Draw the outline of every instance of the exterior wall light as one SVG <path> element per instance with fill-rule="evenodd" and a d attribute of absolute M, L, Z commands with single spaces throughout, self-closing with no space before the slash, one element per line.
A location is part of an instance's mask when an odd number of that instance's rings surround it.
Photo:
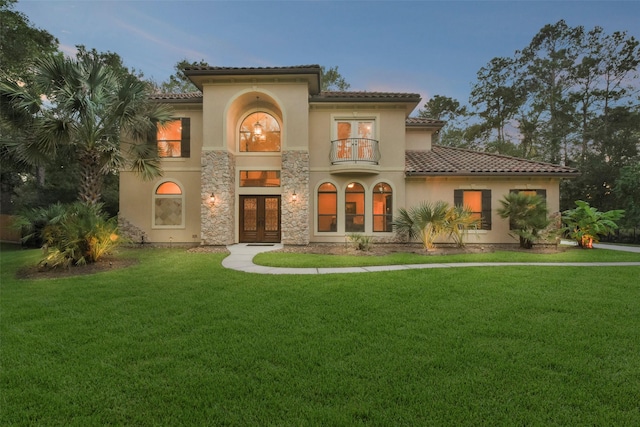
<path fill-rule="evenodd" d="M 296 202 L 297 200 L 297 195 L 295 191 L 295 189 L 292 195 L 292 201 Z"/>
<path fill-rule="evenodd" d="M 214 194 L 212 193 L 209 198 L 210 203 L 214 204 L 216 199 Z"/>

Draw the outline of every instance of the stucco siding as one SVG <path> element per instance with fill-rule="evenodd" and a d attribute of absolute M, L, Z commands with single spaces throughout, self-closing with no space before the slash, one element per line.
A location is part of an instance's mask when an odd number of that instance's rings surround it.
<path fill-rule="evenodd" d="M 541 189 L 546 190 L 546 197 L 550 215 L 559 212 L 559 179 L 553 178 L 503 177 L 499 178 L 431 177 L 411 178 L 406 181 L 407 194 L 406 207 L 416 206 L 424 201 L 433 203 L 439 201 L 444 201 L 450 204 L 454 204 L 454 190 L 491 190 L 491 230 L 481 230 L 470 234 L 467 240 L 468 244 L 479 243 L 514 243 L 517 241 L 509 235 L 509 221 L 498 216 L 497 209 L 501 206 L 500 201 L 512 189 L 524 190 L 528 189 L 532 190 Z"/>

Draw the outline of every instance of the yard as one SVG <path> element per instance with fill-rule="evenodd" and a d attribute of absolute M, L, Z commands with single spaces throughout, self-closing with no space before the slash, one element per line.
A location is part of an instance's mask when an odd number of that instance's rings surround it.
<path fill-rule="evenodd" d="M 504 267 L 400 271 L 376 273 L 303 276 L 261 276 L 223 269 L 220 264 L 225 254 L 168 249 L 126 250 L 120 256 L 140 261 L 128 267 L 94 274 L 43 280 L 15 279 L 16 270 L 37 259 L 38 251 L 14 251 L 3 248 L 1 255 L 1 321 L 0 424 L 5 425 L 359 425 L 640 425 L 640 267 Z M 639 254 L 576 250 L 566 254 L 540 254 L 536 256 L 629 261 L 640 260 Z M 465 262 L 482 255 L 463 254 Z"/>

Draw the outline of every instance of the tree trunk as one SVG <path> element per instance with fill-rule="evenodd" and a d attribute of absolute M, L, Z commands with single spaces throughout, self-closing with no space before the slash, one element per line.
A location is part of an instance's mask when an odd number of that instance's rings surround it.
<path fill-rule="evenodd" d="M 103 178 L 102 168 L 100 162 L 100 154 L 95 151 L 86 151 L 80 155 L 79 160 L 81 167 L 81 178 L 79 194 L 79 200 L 88 204 L 94 205 L 98 203 L 101 197 L 101 193 Z"/>

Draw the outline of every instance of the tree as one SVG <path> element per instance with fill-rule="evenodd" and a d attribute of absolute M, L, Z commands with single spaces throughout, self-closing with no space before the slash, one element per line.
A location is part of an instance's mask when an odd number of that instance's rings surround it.
<path fill-rule="evenodd" d="M 0 79 L 14 79 L 26 83 L 32 81 L 32 72 L 34 61 L 39 57 L 51 54 L 57 50 L 58 40 L 48 32 L 34 27 L 25 15 L 13 10 L 16 0 L 0 0 Z M 0 205 L 4 213 L 11 213 L 14 200 L 18 191 L 23 185 L 25 177 L 34 176 L 34 168 L 21 162 L 15 155 L 11 147 L 14 140 L 24 137 L 20 129 L 14 126 L 12 120 L 4 120 L 0 115 L 0 170 L 1 194 L 2 200 Z M 4 100 L 0 99 L 0 107 Z"/>
<path fill-rule="evenodd" d="M 613 191 L 618 201 L 618 206 L 624 208 L 625 212 L 625 219 L 624 226 L 634 231 L 634 236 L 636 236 L 636 231 L 640 226 L 640 160 L 634 164 L 626 166 L 621 169 L 619 178 L 614 186 Z"/>
<path fill-rule="evenodd" d="M 164 122 L 172 118 L 169 107 L 150 101 L 150 85 L 129 74 L 123 74 L 120 69 L 107 65 L 91 52 L 76 59 L 55 55 L 44 58 L 36 63 L 36 71 L 33 84 L 25 85 L 11 79 L 3 79 L 0 83 L 0 95 L 3 101 L 2 113 L 6 117 L 13 117 L 25 131 L 25 137 L 15 145 L 15 151 L 24 163 L 37 164 L 45 157 L 53 157 L 61 147 L 69 146 L 74 148 L 80 168 L 79 200 L 95 205 L 100 200 L 104 176 L 127 164 L 144 178 L 149 179 L 159 175 L 161 171 L 155 148 L 147 144 L 147 138 L 155 130 L 156 122 Z"/>
<path fill-rule="evenodd" d="M 538 123 L 545 127 L 541 132 L 545 142 L 543 148 L 544 160 L 554 163 L 559 163 L 566 158 L 567 146 L 571 132 L 575 129 L 573 120 L 572 107 L 567 95 L 574 84 L 573 75 L 573 68 L 581 53 L 580 44 L 584 31 L 583 27 L 569 27 L 563 19 L 554 24 L 544 26 L 534 37 L 529 45 L 521 51 L 518 60 L 522 75 L 520 81 L 524 92 L 530 94 L 531 111 L 539 117 Z"/>
<path fill-rule="evenodd" d="M 486 67 L 484 67 L 477 73 L 478 81 L 473 87 L 470 98 L 471 105 L 481 109 L 477 114 L 483 120 L 483 124 L 486 129 L 491 131 L 491 141 L 495 141 L 494 147 L 504 147 L 508 142 L 507 128 L 510 122 L 514 117 L 523 99 L 515 83 L 516 75 L 515 66 L 516 62 L 509 58 L 493 58 Z M 492 151 L 499 152 L 497 149 Z"/>
<path fill-rule="evenodd" d="M 185 68 L 198 67 L 203 67 L 210 66 L 204 60 L 191 62 L 186 59 L 183 59 L 174 65 L 175 73 L 170 76 L 168 80 L 163 82 L 157 87 L 156 91 L 162 93 L 185 93 L 198 92 L 199 90 L 184 73 Z"/>
<path fill-rule="evenodd" d="M 549 225 L 548 212 L 545 199 L 538 195 L 532 195 L 520 192 L 513 192 L 504 196 L 500 201 L 501 206 L 497 211 L 502 218 L 509 219 L 510 225 L 510 234 L 519 239 L 520 248 L 531 249 L 536 241 L 541 238 L 540 233 Z"/>
<path fill-rule="evenodd" d="M 58 40 L 48 32 L 37 28 L 33 26 L 26 15 L 13 10 L 16 0 L 0 0 L 0 21 L 1 25 L 0 36 L 0 62 L 2 66 L 0 72 L 4 77 L 11 76 L 25 78 L 24 73 L 33 63 L 35 59 L 41 56 L 51 54 L 57 50 Z"/>
<path fill-rule="evenodd" d="M 349 89 L 350 85 L 338 71 L 338 66 L 327 68 L 321 65 L 321 71 L 322 75 L 321 80 L 321 90 L 326 91 L 345 91 Z"/>
<path fill-rule="evenodd" d="M 466 131 L 470 129 L 464 125 L 464 120 L 468 118 L 468 114 L 466 106 L 462 106 L 458 100 L 448 97 L 440 95 L 435 95 L 429 99 L 419 111 L 417 116 L 421 117 L 445 121 L 446 123 L 436 136 L 435 142 L 441 145 L 458 147 L 469 148 L 469 140 L 468 136 L 472 133 Z"/>

